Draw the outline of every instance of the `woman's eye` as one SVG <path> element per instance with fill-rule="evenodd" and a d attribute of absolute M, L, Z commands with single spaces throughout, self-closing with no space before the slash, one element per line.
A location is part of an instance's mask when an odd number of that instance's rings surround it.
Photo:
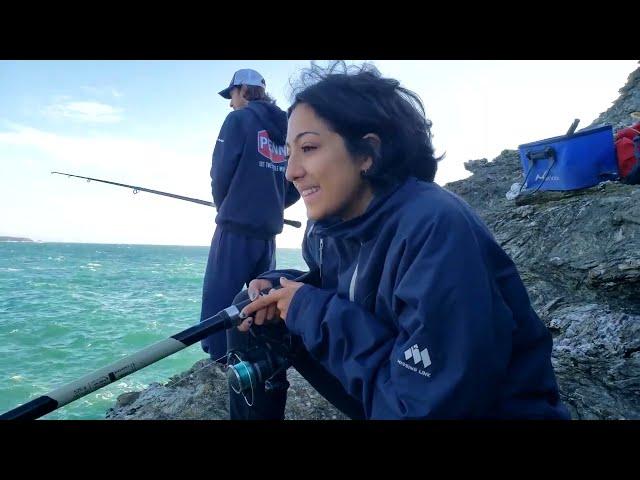
<path fill-rule="evenodd" d="M 306 145 L 299 148 L 303 153 L 307 153 L 310 151 L 317 149 L 317 146 L 310 145 Z M 288 149 L 285 153 L 284 157 L 287 162 L 290 158 L 291 153 Z"/>

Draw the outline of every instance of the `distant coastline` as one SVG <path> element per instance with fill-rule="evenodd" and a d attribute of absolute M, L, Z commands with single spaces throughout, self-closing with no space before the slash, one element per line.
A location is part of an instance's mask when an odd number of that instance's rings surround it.
<path fill-rule="evenodd" d="M 1 236 L 0 237 L 0 242 L 34 242 L 33 240 L 28 238 L 22 237 Z"/>

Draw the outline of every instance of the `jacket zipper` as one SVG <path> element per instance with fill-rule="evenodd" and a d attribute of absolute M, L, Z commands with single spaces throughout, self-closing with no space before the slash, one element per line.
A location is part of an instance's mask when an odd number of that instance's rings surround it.
<path fill-rule="evenodd" d="M 322 272 L 323 252 L 323 238 L 320 238 L 319 253 L 319 271 L 321 283 L 322 286 Z"/>
<path fill-rule="evenodd" d="M 351 302 L 355 302 L 355 291 L 358 274 L 358 271 L 359 263 L 357 262 L 353 273 L 352 276 L 349 289 L 349 298 Z"/>

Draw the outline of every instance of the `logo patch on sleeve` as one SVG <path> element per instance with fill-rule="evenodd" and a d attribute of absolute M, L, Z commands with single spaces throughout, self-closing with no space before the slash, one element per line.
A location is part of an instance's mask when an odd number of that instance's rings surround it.
<path fill-rule="evenodd" d="M 419 346 L 416 344 L 404 352 L 404 361 L 398 359 L 397 362 L 402 366 L 423 376 L 430 377 L 432 374 L 422 369 L 425 369 L 431 365 L 431 360 L 427 348 L 420 350 Z"/>

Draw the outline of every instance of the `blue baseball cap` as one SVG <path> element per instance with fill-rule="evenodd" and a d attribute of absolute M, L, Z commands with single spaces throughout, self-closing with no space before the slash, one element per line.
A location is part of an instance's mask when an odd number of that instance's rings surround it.
<path fill-rule="evenodd" d="M 235 72 L 230 83 L 229 87 L 219 92 L 222 97 L 227 99 L 231 98 L 230 92 L 234 87 L 242 85 L 248 85 L 266 87 L 266 83 L 261 74 L 254 70 L 250 69 L 242 69 Z"/>

